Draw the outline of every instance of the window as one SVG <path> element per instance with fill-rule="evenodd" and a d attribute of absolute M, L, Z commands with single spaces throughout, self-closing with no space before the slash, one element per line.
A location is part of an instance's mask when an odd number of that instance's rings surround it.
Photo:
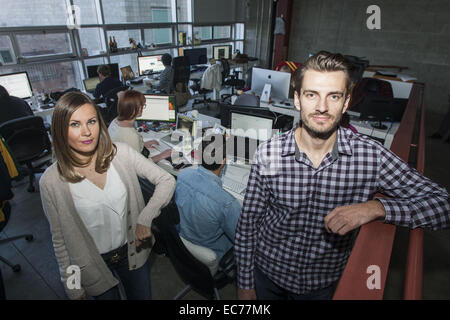
<path fill-rule="evenodd" d="M 26 58 L 47 56 L 64 54 L 68 54 L 72 53 L 72 46 L 69 34 L 61 32 L 62 33 L 48 33 L 44 31 L 43 32 L 30 34 L 17 34 L 16 37 L 20 52 L 22 57 Z"/>
<path fill-rule="evenodd" d="M 231 27 L 229 26 L 214 26 L 214 39 L 227 39 L 231 38 Z"/>
<path fill-rule="evenodd" d="M 69 88 L 76 87 L 81 88 L 81 80 L 78 66 L 78 62 L 72 62 L 62 62 L 50 63 L 36 64 L 18 65 L 2 67 L 1 73 L 17 72 L 26 71 L 28 74 L 34 92 L 48 92 L 63 91 Z"/>
<path fill-rule="evenodd" d="M 107 32 L 108 38 L 108 44 L 110 39 L 111 38 L 116 39 L 118 49 L 119 48 L 128 48 L 130 47 L 130 43 L 129 39 L 131 38 L 135 40 L 136 44 L 141 43 L 142 43 L 141 34 L 140 30 L 133 30 L 129 29 L 131 30 L 119 30 L 109 31 Z"/>
<path fill-rule="evenodd" d="M 0 0 L 0 5 L 2 9 L 0 11 L 0 27 L 32 26 L 64 25 L 66 25 L 68 14 L 66 5 L 66 1 L 56 0 Z"/>
<path fill-rule="evenodd" d="M 105 23 L 110 24 L 133 23 L 141 23 L 164 22 L 172 22 L 172 13 L 171 15 L 172 7 L 171 8 L 172 0 L 160 0 L 156 1 L 142 0 L 109 0 L 107 1 L 102 1 Z M 153 21 L 153 10 L 159 11 L 157 10 L 162 9 L 169 12 L 168 18 L 164 21 Z M 160 12 L 154 17 L 158 20 L 161 17 L 157 16 Z"/>
<path fill-rule="evenodd" d="M 15 55 L 13 50 L 10 38 L 8 35 L 0 35 L 0 65 L 4 65 L 17 63 L 16 62 Z"/>
<path fill-rule="evenodd" d="M 212 40 L 212 27 L 210 26 L 206 26 L 202 27 L 194 27 L 194 45 L 195 43 L 195 39 L 198 39 L 203 41 Z"/>
<path fill-rule="evenodd" d="M 92 56 L 102 54 L 106 52 L 105 44 L 104 33 L 102 28 L 80 28 L 79 32 L 82 50 L 86 49 L 89 56 Z"/>
<path fill-rule="evenodd" d="M 177 0 L 177 16 L 178 22 L 190 22 L 193 20 L 191 19 L 192 13 L 192 5 L 191 0 Z"/>
<path fill-rule="evenodd" d="M 178 45 L 187 45 L 191 44 L 192 38 L 192 29 L 190 25 L 178 25 L 177 42 Z M 182 38 L 180 38 L 180 33 L 184 33 L 183 34 Z M 183 40 L 183 42 L 180 41 Z"/>
<path fill-rule="evenodd" d="M 101 16 L 99 8 L 98 0 L 73 0 L 74 5 L 79 7 L 80 13 L 80 19 L 79 23 L 82 25 L 93 24 L 100 24 L 101 22 Z"/>
<path fill-rule="evenodd" d="M 243 40 L 245 35 L 245 25 L 242 23 L 238 23 L 236 24 L 235 25 L 235 33 L 234 38 L 237 40 Z"/>
<path fill-rule="evenodd" d="M 172 39 L 172 28 L 160 28 L 156 29 L 148 29 L 144 30 L 144 32 L 145 42 L 146 46 L 151 46 L 152 44 L 157 45 L 168 44 L 172 44 L 173 40 Z"/>

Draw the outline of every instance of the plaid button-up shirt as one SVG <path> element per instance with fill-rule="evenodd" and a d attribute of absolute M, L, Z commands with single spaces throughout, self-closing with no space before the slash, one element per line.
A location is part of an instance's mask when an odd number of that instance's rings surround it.
<path fill-rule="evenodd" d="M 245 289 L 254 288 L 253 269 L 255 264 L 273 281 L 281 287 L 296 294 L 301 294 L 327 287 L 339 279 L 351 252 L 355 231 L 342 236 L 327 232 L 324 227 L 324 219 L 335 207 L 365 202 L 373 198 L 374 194 L 379 192 L 392 197 L 379 199 L 386 210 L 385 222 L 411 228 L 424 227 L 435 229 L 447 227 L 450 223 L 450 206 L 448 192 L 419 173 L 377 142 L 365 136 L 355 134 L 348 129 L 339 128 L 336 141 L 332 150 L 316 169 L 305 153 L 298 149 L 294 137 L 294 129 L 260 145 L 254 157 L 243 206 L 235 237 L 235 254 L 238 271 L 238 287 Z"/>

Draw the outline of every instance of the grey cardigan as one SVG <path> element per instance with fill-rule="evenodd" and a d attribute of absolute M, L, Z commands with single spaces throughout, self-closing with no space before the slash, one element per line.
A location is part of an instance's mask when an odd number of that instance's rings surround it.
<path fill-rule="evenodd" d="M 67 294 L 70 299 L 77 299 L 85 293 L 92 296 L 98 296 L 119 283 L 112 274 L 103 260 L 92 238 L 77 212 L 72 199 L 68 182 L 62 180 L 55 163 L 45 171 L 40 180 L 40 189 L 43 208 L 50 225 L 55 254 L 58 262 L 62 281 Z M 135 243 L 135 231 L 137 223 L 147 226 L 151 226 L 152 220 L 160 214 L 160 209 L 170 202 L 175 188 L 175 179 L 165 171 L 124 143 L 116 143 L 117 153 L 112 162 L 127 189 L 127 200 L 128 204 L 127 221 L 128 255 L 130 270 L 139 268 L 146 262 L 151 249 L 144 249 L 137 253 Z M 81 270 L 81 289 L 69 289 L 67 285 L 68 274 L 66 269 L 71 265 L 77 265 Z M 149 202 L 145 205 L 137 176 L 145 178 L 155 185 L 155 191 Z"/>

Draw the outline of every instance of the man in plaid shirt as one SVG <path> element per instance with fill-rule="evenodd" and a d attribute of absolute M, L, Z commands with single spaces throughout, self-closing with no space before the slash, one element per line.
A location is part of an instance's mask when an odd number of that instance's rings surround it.
<path fill-rule="evenodd" d="M 330 299 L 349 257 L 356 229 L 362 225 L 377 219 L 390 223 L 411 228 L 424 227 L 435 229 L 448 227 L 450 223 L 450 204 L 448 192 L 419 173 L 377 142 L 369 138 L 338 126 L 342 115 L 349 106 L 351 82 L 348 66 L 343 55 L 320 52 L 310 58 L 294 76 L 295 86 L 295 105 L 302 115 L 298 127 L 260 145 L 254 158 L 243 206 L 235 237 L 235 253 L 238 272 L 238 298 L 246 299 Z M 372 198 L 378 192 L 385 194 L 391 198 Z"/>

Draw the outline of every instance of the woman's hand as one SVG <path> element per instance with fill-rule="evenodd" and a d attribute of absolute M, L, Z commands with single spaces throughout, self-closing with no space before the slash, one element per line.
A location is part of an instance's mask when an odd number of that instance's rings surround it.
<path fill-rule="evenodd" d="M 150 140 L 144 143 L 144 144 L 146 148 L 154 148 L 154 146 L 158 146 L 159 144 L 160 143 L 156 140 Z"/>
<path fill-rule="evenodd" d="M 145 226 L 140 224 L 137 224 L 136 227 L 136 233 L 135 231 L 136 237 L 136 247 L 140 247 L 143 241 L 144 241 L 151 237 L 152 235 L 150 227 Z"/>

